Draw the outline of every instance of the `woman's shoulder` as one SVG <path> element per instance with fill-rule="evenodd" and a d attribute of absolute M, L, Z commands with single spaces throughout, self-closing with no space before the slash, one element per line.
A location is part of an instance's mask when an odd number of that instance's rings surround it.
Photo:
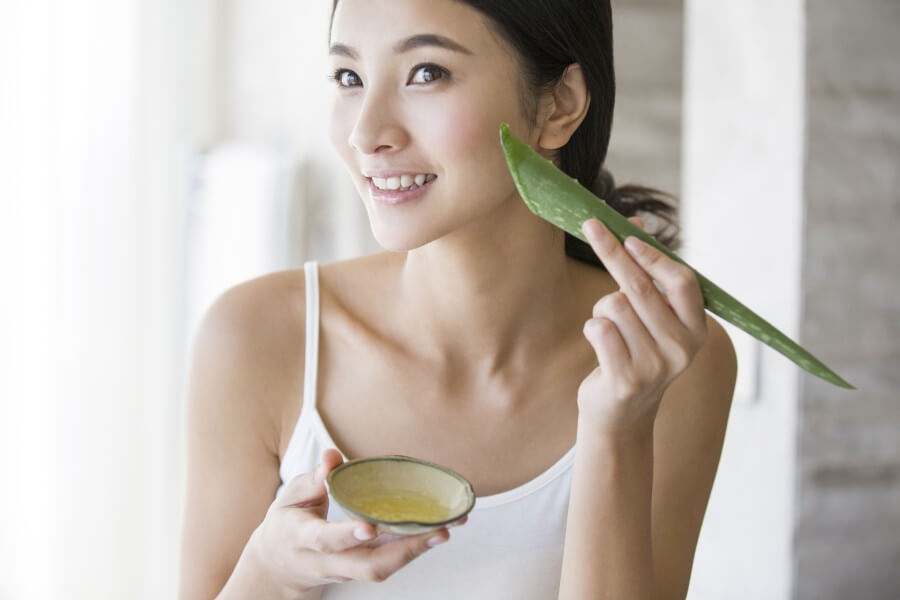
<path fill-rule="evenodd" d="M 718 399 L 729 404 L 735 383 L 737 370 L 737 361 L 734 346 L 726 330 L 716 318 L 707 312 L 705 316 L 707 323 L 707 338 L 691 365 L 682 376 L 681 389 L 688 389 L 696 385 L 704 385 L 711 389 L 711 401 Z"/>
<path fill-rule="evenodd" d="M 276 451 L 281 444 L 279 433 L 298 407 L 291 406 L 301 398 L 305 333 L 305 287 L 303 268 L 282 271 L 261 276 L 238 284 L 221 293 L 207 310 L 193 338 L 189 398 L 190 410 L 222 422 L 229 430 L 254 432 L 258 440 L 262 436 L 271 451 Z"/>
<path fill-rule="evenodd" d="M 296 366 L 298 357 L 303 358 L 305 343 L 307 306 L 306 276 L 303 268 L 295 268 L 262 275 L 238 284 L 222 292 L 207 310 L 196 335 L 195 344 L 211 345 L 220 353 L 226 353 L 241 359 L 241 363 L 256 369 L 263 363 L 277 364 L 286 360 Z M 372 289 L 384 271 L 385 257 L 374 255 L 318 265 L 317 285 L 322 312 L 334 312 L 334 307 L 359 294 L 360 289 Z"/>
<path fill-rule="evenodd" d="M 274 431 L 290 431 L 299 412 L 304 378 L 307 309 L 306 276 L 303 268 L 294 268 L 262 275 L 235 285 L 221 293 L 207 310 L 194 337 L 192 368 L 194 379 L 209 374 L 209 380 L 224 383 L 237 393 L 217 394 L 216 402 L 231 402 L 235 413 L 243 418 L 256 420 L 259 426 Z M 317 281 L 322 320 L 333 322 L 348 317 L 345 304 L 382 273 L 383 258 L 362 257 L 319 265 Z"/>
<path fill-rule="evenodd" d="M 306 308 L 304 269 L 291 269 L 263 275 L 235 285 L 221 293 L 207 310 L 197 334 L 198 342 L 203 338 L 212 338 L 218 347 L 236 352 L 253 349 L 257 351 L 269 348 L 273 351 L 284 350 L 283 345 L 293 345 L 298 333 L 303 333 L 305 326 L 304 319 Z"/>

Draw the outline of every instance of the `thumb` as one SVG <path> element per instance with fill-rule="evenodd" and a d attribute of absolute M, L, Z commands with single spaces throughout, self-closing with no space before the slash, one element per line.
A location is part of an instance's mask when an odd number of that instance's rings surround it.
<path fill-rule="evenodd" d="M 324 480 L 332 470 L 343 463 L 343 458 L 339 451 L 333 448 L 324 451 L 320 460 L 320 464 L 317 470 L 317 474 Z"/>
<path fill-rule="evenodd" d="M 327 491 L 324 483 L 324 479 L 318 476 L 321 469 L 320 467 L 314 471 L 301 474 L 289 481 L 278 496 L 277 505 L 281 507 L 288 507 L 309 508 L 327 505 Z"/>
<path fill-rule="evenodd" d="M 328 506 L 328 493 L 324 482 L 329 472 L 344 461 L 339 453 L 332 448 L 324 452 L 320 463 L 315 470 L 297 476 L 288 483 L 279 495 L 278 505 L 283 507 L 314 508 L 325 514 Z"/>

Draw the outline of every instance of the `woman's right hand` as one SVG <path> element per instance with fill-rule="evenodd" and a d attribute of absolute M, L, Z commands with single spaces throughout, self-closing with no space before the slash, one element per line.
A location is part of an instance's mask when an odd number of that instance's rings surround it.
<path fill-rule="evenodd" d="M 290 481 L 269 509 L 264 520 L 251 536 L 229 583 L 238 583 L 233 579 L 244 579 L 276 585 L 280 593 L 287 597 L 317 598 L 322 585 L 353 580 L 381 582 L 431 548 L 450 539 L 446 528 L 420 535 L 400 537 L 378 533 L 372 524 L 354 520 L 331 522 L 326 520 L 330 500 L 324 483 L 329 472 L 342 463 L 341 454 L 335 450 L 328 450 L 323 455 L 321 463 L 314 472 L 303 474 Z"/>

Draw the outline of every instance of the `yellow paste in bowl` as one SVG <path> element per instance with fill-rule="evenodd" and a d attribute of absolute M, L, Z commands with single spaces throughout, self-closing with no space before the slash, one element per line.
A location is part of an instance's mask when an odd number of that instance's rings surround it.
<path fill-rule="evenodd" d="M 382 521 L 394 521 L 437 522 L 445 520 L 448 516 L 449 510 L 436 498 L 420 492 L 408 491 L 379 492 L 353 499 L 352 508 L 356 511 Z"/>

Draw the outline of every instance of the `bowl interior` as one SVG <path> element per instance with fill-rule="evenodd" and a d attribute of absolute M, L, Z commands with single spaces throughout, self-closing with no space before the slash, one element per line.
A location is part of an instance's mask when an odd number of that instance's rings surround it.
<path fill-rule="evenodd" d="M 328 477 L 331 495 L 345 508 L 378 522 L 396 522 L 441 523 L 456 520 L 469 511 L 474 503 L 474 494 L 470 484 L 459 475 L 446 468 L 412 458 L 396 456 L 385 456 L 360 459 L 346 463 L 336 468 Z"/>

